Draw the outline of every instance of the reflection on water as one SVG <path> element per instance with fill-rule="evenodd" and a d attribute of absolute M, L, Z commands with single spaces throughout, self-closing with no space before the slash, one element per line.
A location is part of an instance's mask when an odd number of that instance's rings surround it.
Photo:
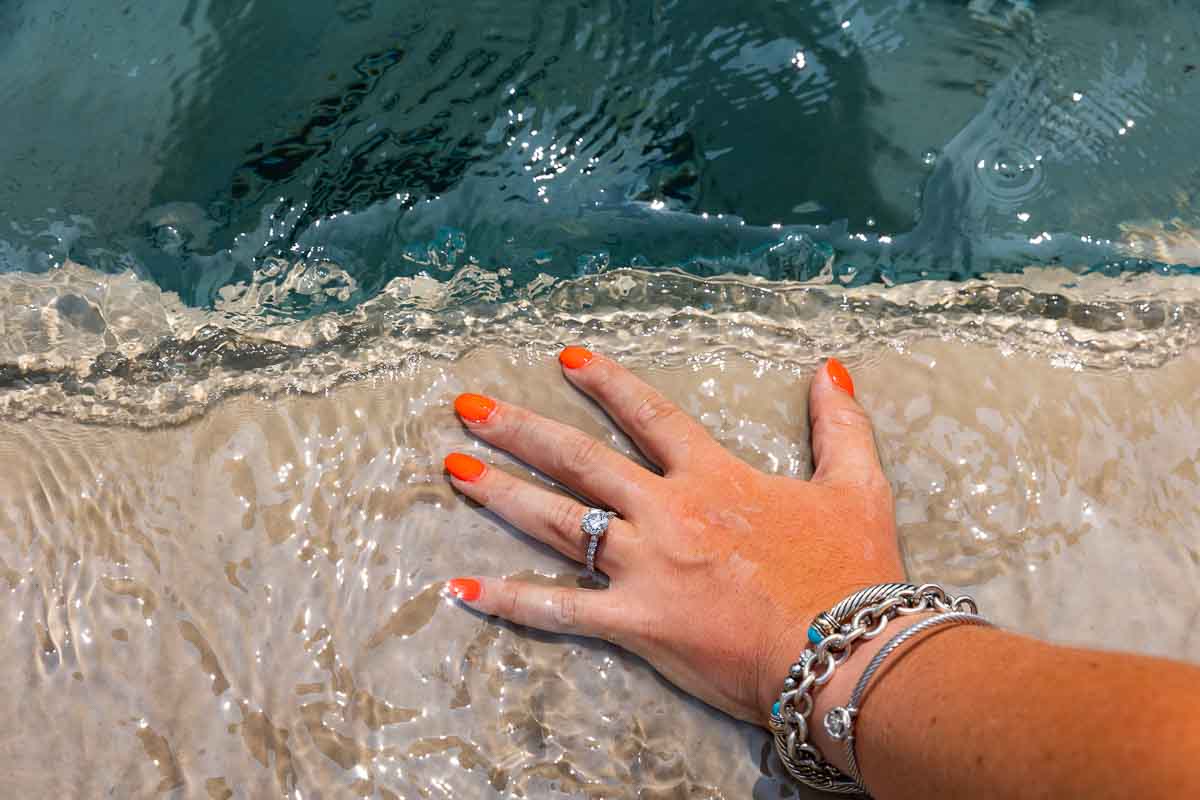
<path fill-rule="evenodd" d="M 807 475 L 805 379 L 824 356 L 848 361 L 877 427 L 912 577 L 953 581 L 1013 628 L 1073 641 L 1198 659 L 1200 420 L 1194 400 L 1200 321 L 1194 132 L 1200 121 L 1200 12 L 1175 1 L 863 0 L 736 4 L 463 2 L 400 6 L 369 0 L 115 4 L 93 0 L 0 3 L 0 208 L 0 459 L 12 466 L 0 480 L 0 634 L 14 656 L 0 679 L 0 707 L 11 725 L 0 768 L 17 796 L 328 797 L 794 797 L 762 734 L 683 698 L 640 661 L 605 645 L 498 625 L 445 603 L 439 583 L 465 571 L 575 581 L 578 569 L 453 494 L 440 472 L 443 453 L 462 448 L 524 472 L 466 437 L 447 405 L 460 390 L 490 391 L 573 423 L 624 449 L 628 443 L 563 384 L 551 356 L 562 343 L 583 342 L 617 356 L 663 388 L 741 456 L 770 472 Z"/>
<path fill-rule="evenodd" d="M 583 279 L 526 287 L 508 302 L 494 273 L 467 269 L 445 284 L 428 277 L 394 278 L 380 294 L 359 306 L 284 324 L 242 309 L 259 309 L 264 292 L 258 288 L 212 311 L 186 307 L 175 297 L 129 274 L 108 276 L 70 262 L 47 275 L 0 274 L 0 414 L 14 419 L 43 415 L 148 428 L 188 421 L 233 396 L 324 392 L 346 382 L 407 376 L 428 363 L 460 358 L 479 346 L 522 348 L 547 354 L 566 343 L 612 335 L 608 351 L 634 365 L 674 366 L 699 360 L 702 352 L 721 352 L 809 370 L 831 354 L 844 358 L 882 345 L 897 348 L 932 337 L 1035 355 L 1064 369 L 1114 370 L 1160 366 L 1200 343 L 1199 276 L 1128 273 L 1112 277 L 1043 269 L 967 283 L 923 282 L 887 289 L 724 278 L 703 279 L 676 272 L 621 270 Z M 302 264 L 287 279 L 323 300 L 344 290 L 331 268 L 323 285 Z M 645 338 L 661 337 L 661 349 L 646 348 Z"/>
<path fill-rule="evenodd" d="M 550 353 L 483 349 L 453 363 L 429 361 L 405 375 L 360 383 L 320 397 L 233 401 L 184 426 L 149 433 L 40 420 L 0 426 L 0 458 L 23 466 L 0 482 L 0 575 L 10 591 L 0 631 L 14 658 L 0 688 L 0 708 L 22 733 L 0 756 L 10 790 L 25 796 L 225 796 L 545 796 L 794 797 L 761 733 L 707 710 L 667 686 L 643 663 L 606 645 L 493 624 L 450 605 L 437 592 L 439 582 L 463 572 L 540 574 L 573 581 L 580 570 L 455 495 L 441 474 L 441 455 L 461 447 L 523 475 L 529 472 L 469 438 L 448 407 L 460 390 L 479 389 L 528 404 L 624 447 L 624 440 L 563 382 Z M 1194 533 L 1200 520 L 1200 421 L 1192 398 L 1195 352 L 1158 369 L 1119 375 L 1070 372 L 990 348 L 930 342 L 854 360 L 856 383 L 878 426 L 883 458 L 897 491 L 901 535 L 913 577 L 945 579 L 974 591 L 999 621 L 1025 631 L 1092 644 L 1200 658 L 1195 631 L 1200 554 Z M 699 350 L 687 367 L 642 371 L 749 462 L 773 472 L 806 475 L 805 374 L 728 353 Z M 621 336 L 596 334 L 591 344 L 619 349 Z M 666 334 L 641 340 L 656 351 L 671 347 Z"/>
<path fill-rule="evenodd" d="M 8 4 L 3 12 L 1 156 L 8 167 L 0 196 L 12 224 L 0 244 L 0 269 L 47 269 L 67 257 L 105 271 L 136 270 L 191 304 L 206 306 L 267 280 L 279 289 L 258 311 L 302 315 L 314 311 L 271 263 L 330 262 L 346 274 L 345 304 L 374 296 L 394 277 L 427 273 L 443 281 L 466 267 L 491 271 L 513 287 L 625 266 L 681 266 L 696 272 L 730 271 L 801 280 L 830 275 L 852 283 L 964 277 L 1040 264 L 1128 266 L 1120 224 L 1195 219 L 1194 203 L 1200 183 L 1190 144 L 1198 119 L 1200 12 L 1171 2 L 1028 4 L 1012 0 L 957 3 L 881 0 L 719 6 L 699 14 L 688 4 L 475 3 L 466 15 L 455 1 L 426 4 L 419 12 L 370 1 L 334 4 L 194 2 L 146 7 L 50 2 Z M 800 240 L 827 248 L 826 258 L 765 258 L 772 245 Z M 1192 254 L 1134 252 L 1143 257 L 1187 262 Z"/>

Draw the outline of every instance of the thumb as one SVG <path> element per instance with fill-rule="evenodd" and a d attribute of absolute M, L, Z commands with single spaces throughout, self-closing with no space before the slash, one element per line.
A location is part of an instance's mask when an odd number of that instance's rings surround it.
<path fill-rule="evenodd" d="M 876 451 L 872 425 L 866 413 L 855 399 L 853 381 L 848 371 L 837 359 L 829 359 L 816 374 L 811 382 L 809 407 L 813 453 L 815 468 L 813 482 L 857 485 L 876 481 L 883 475 Z"/>

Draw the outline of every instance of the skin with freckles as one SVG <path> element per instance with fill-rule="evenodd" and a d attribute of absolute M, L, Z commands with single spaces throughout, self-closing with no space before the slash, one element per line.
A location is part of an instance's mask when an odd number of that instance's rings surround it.
<path fill-rule="evenodd" d="M 816 474 L 810 482 L 759 473 L 720 446 L 696 421 L 613 361 L 579 348 L 568 348 L 560 358 L 566 378 L 607 409 L 663 474 L 650 471 L 577 431 L 498 399 L 463 394 L 454 406 L 471 432 L 575 489 L 590 504 L 617 510 L 596 560 L 612 583 L 605 591 L 530 586 L 484 578 L 476 608 L 540 628 L 606 638 L 643 656 L 673 683 L 732 715 L 761 725 L 779 691 L 780 677 L 804 646 L 806 620 L 860 587 L 904 577 L 894 529 L 890 488 L 876 458 L 869 421 L 852 396 L 853 384 L 845 367 L 832 360 L 817 374 L 810 389 Z M 574 559 L 583 561 L 587 540 L 578 528 L 585 504 L 493 469 L 471 479 L 462 454 L 451 454 L 446 464 L 457 489 Z M 819 565 L 820 581 L 796 580 Z"/>
<path fill-rule="evenodd" d="M 854 381 L 843 365 L 831 359 L 815 374 L 808 391 L 815 473 L 809 482 L 761 473 L 728 453 L 697 423 L 643 382 L 605 356 L 572 346 L 559 355 L 565 378 L 601 405 L 659 471 L 649 470 L 574 429 L 501 400 L 468 393 L 456 399 L 455 412 L 473 434 L 564 484 L 575 497 L 512 476 L 466 454 L 449 454 L 444 464 L 456 489 L 577 562 L 585 559 L 587 540 L 579 525 L 589 505 L 618 511 L 600 545 L 597 564 L 611 579 L 607 590 L 555 587 L 489 577 L 461 577 L 447 583 L 448 594 L 480 611 L 543 630 L 603 638 L 639 654 L 680 688 L 740 719 L 764 725 L 789 666 L 804 648 L 811 618 L 862 587 L 905 579 L 894 528 L 892 494 L 876 454 L 871 424 L 855 399 Z M 874 678 L 854 724 L 857 756 L 867 788 L 875 798 L 1200 798 L 1200 668 L 1160 659 L 1060 647 L 995 629 L 959 627 L 928 631 L 899 648 Z M 846 703 L 858 677 L 891 636 L 927 617 L 919 615 L 894 620 L 884 636 L 859 644 L 817 693 L 810 725 L 813 743 L 834 766 L 847 770 L 845 746 L 831 740 L 817 721 L 832 707 Z"/>

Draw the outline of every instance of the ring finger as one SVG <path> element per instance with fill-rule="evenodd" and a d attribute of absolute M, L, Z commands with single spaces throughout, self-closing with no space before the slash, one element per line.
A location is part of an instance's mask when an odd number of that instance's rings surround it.
<path fill-rule="evenodd" d="M 630 518 L 648 495 L 658 476 L 575 428 L 538 415 L 519 406 L 497 401 L 481 395 L 464 394 L 455 399 L 455 410 L 470 432 L 502 449 L 593 502 L 606 505 Z"/>
<path fill-rule="evenodd" d="M 445 458 L 445 466 L 456 488 L 518 528 L 576 561 L 585 562 L 589 537 L 581 530 L 581 521 L 588 508 L 574 499 L 528 482 L 493 468 L 466 454 L 453 453 Z M 596 564 L 607 574 L 613 575 L 622 567 L 624 551 L 630 546 L 634 528 L 622 519 L 614 518 L 602 538 Z"/>

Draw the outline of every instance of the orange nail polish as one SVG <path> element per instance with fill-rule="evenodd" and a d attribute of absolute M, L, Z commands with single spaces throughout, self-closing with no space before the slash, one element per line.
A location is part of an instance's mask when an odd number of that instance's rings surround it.
<path fill-rule="evenodd" d="M 448 590 L 455 598 L 467 602 L 472 602 L 478 600 L 481 594 L 481 585 L 478 580 L 467 578 L 457 578 L 448 582 Z"/>
<path fill-rule="evenodd" d="M 826 368 L 828 374 L 833 384 L 853 397 L 855 396 L 855 392 L 853 380 L 847 369 L 836 358 L 832 358 L 827 361 Z"/>
<path fill-rule="evenodd" d="M 582 347 L 576 346 L 570 346 L 565 348 L 560 352 L 559 357 L 560 363 L 565 367 L 569 369 L 577 369 L 582 367 L 592 360 L 593 354 L 588 350 Z"/>
<path fill-rule="evenodd" d="M 477 459 L 468 455 L 460 453 L 451 453 L 445 457 L 444 462 L 445 469 L 452 475 L 459 480 L 471 482 L 478 480 L 483 474 L 486 468 L 485 464 Z"/>
<path fill-rule="evenodd" d="M 487 420 L 492 414 L 496 407 L 495 401 L 488 397 L 476 394 L 467 393 L 458 396 L 454 404 L 456 412 L 467 421 L 479 423 Z"/>

